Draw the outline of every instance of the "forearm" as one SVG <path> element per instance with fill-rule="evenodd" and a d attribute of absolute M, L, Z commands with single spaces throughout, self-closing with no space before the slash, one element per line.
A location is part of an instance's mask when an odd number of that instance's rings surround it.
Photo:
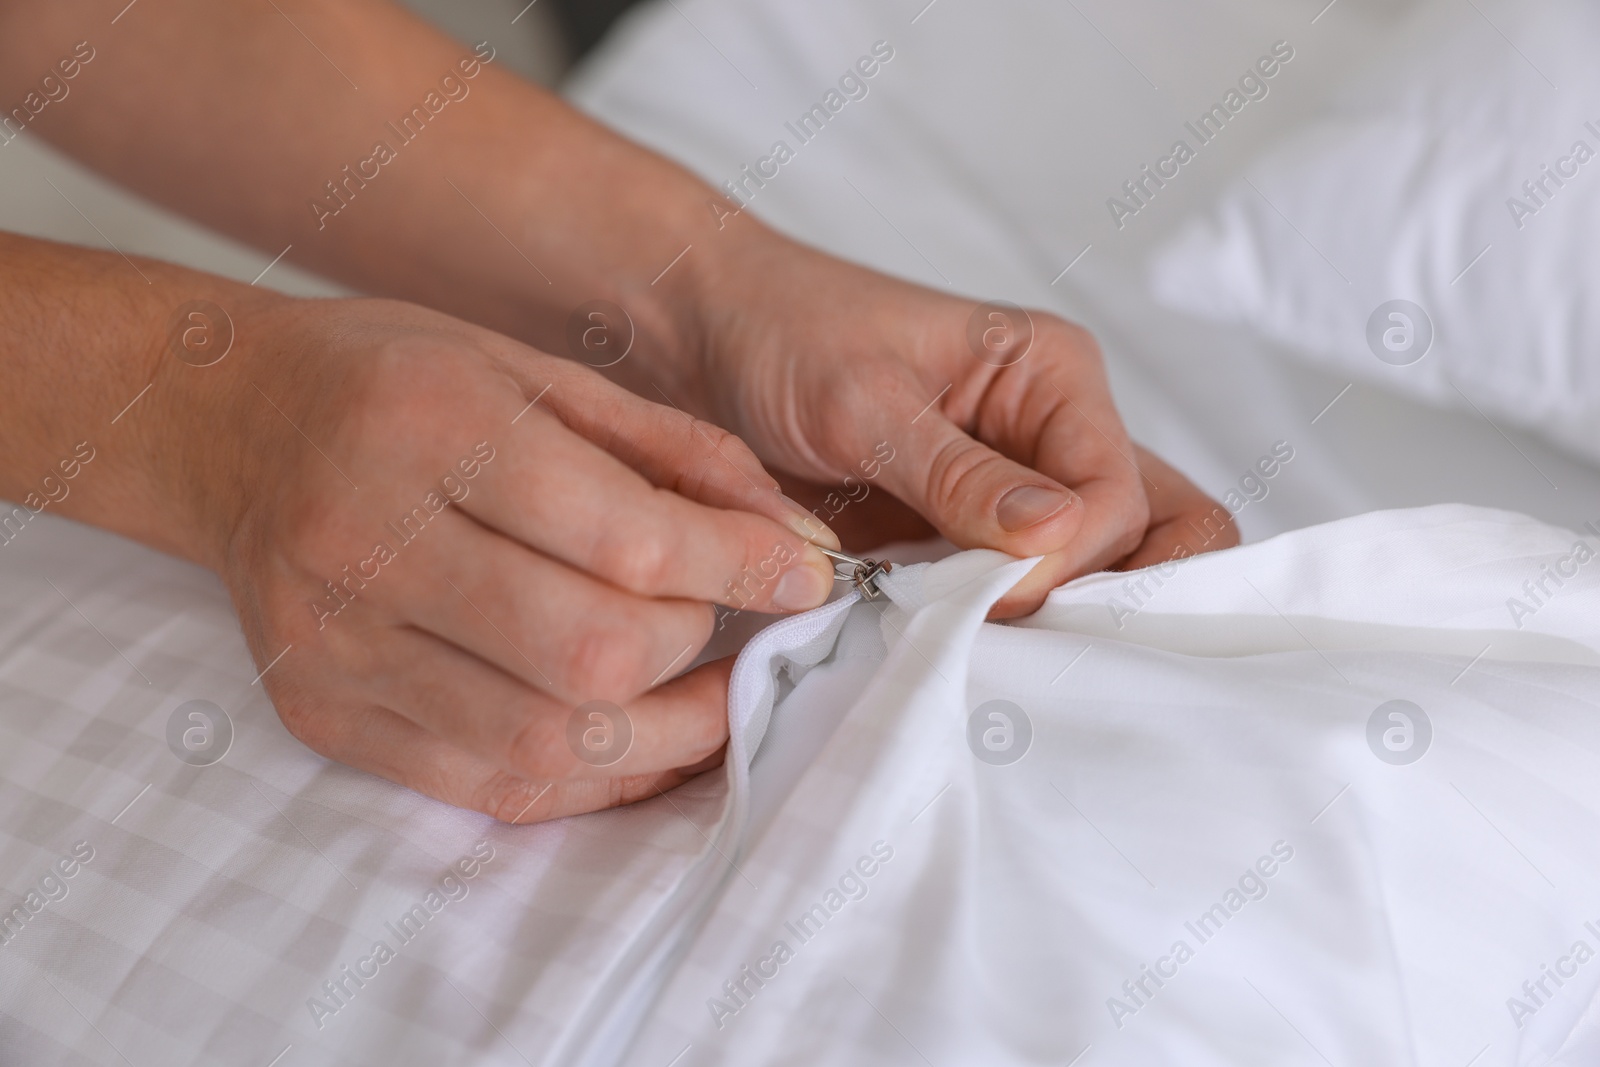
<path fill-rule="evenodd" d="M 110 27 L 124 0 L 74 0 L 42 8 L 13 2 L 0 15 L 0 100 L 18 100 L 57 57 L 88 38 L 97 55 L 71 87 L 71 96 L 39 114 L 33 128 L 75 156 L 155 200 L 274 254 L 291 245 L 288 258 L 368 291 L 429 304 L 565 355 L 567 318 L 581 303 L 604 299 L 626 308 L 640 332 L 633 362 L 670 385 L 682 372 L 668 357 L 694 348 L 699 293 L 712 284 L 716 255 L 755 228 L 747 216 L 719 229 L 708 187 L 677 166 L 605 130 L 548 93 L 521 81 L 390 4 L 369 0 L 333 4 L 296 0 L 172 0 L 136 6 Z"/>
<path fill-rule="evenodd" d="M 99 525 L 196 562 L 214 563 L 212 549 L 202 540 L 209 508 L 199 468 L 222 458 L 215 453 L 230 446 L 215 426 L 230 417 L 224 408 L 197 400 L 212 386 L 205 363 L 229 331 L 225 321 L 186 320 L 189 363 L 174 353 L 169 338 L 183 304 L 204 300 L 228 308 L 232 319 L 244 320 L 259 306 L 282 299 L 221 279 L 162 264 L 0 233 L 0 466 L 0 497 L 19 506 L 0 509 L 0 547 L 28 534 L 26 527 L 45 511 Z M 182 447 L 184 440 L 205 440 L 209 446 L 199 452 Z"/>

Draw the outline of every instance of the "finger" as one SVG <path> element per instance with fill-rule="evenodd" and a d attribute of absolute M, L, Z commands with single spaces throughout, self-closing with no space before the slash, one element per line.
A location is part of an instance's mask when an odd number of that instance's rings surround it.
<path fill-rule="evenodd" d="M 562 381 L 560 391 L 552 389 L 544 401 L 566 426 L 598 445 L 656 485 L 713 508 L 748 511 L 777 521 L 803 538 L 838 550 L 840 541 L 823 521 L 803 506 L 784 496 L 780 485 L 740 437 L 683 411 L 664 390 L 657 388 L 660 404 L 622 390 L 597 375 L 585 374 Z"/>
<path fill-rule="evenodd" d="M 1070 579 L 1110 566 L 1137 547 L 1149 522 L 1147 492 L 1153 484 L 1140 471 L 1136 456 L 1110 395 L 1096 343 L 1086 331 L 1049 316 L 1040 316 L 1033 358 L 1003 370 L 991 386 L 977 432 L 1000 450 L 1071 486 L 1083 499 L 1085 518 L 1073 541 L 1048 554 L 1028 576 L 995 605 L 991 617 L 1010 617 L 1035 609 L 1049 590 Z"/>
<path fill-rule="evenodd" d="M 1140 546 L 1115 566 L 1116 570 L 1133 570 L 1207 552 L 1233 547 L 1241 543 L 1237 526 L 1228 511 L 1159 457 L 1140 446 L 1134 445 L 1140 468 L 1150 479 L 1153 486 L 1149 491 L 1150 525 Z"/>
<path fill-rule="evenodd" d="M 381 575 L 373 581 L 374 600 L 402 620 L 467 651 L 570 706 L 593 698 L 625 703 L 691 663 L 712 634 L 713 612 L 704 602 L 638 597 L 530 550 L 460 514 L 445 512 L 389 565 L 398 571 L 393 579 Z"/>
<path fill-rule="evenodd" d="M 396 626 L 358 637 L 367 644 L 358 661 L 369 698 L 470 754 L 512 774 L 537 781 L 622 777 L 657 773 L 696 764 L 714 753 L 727 739 L 727 682 L 732 660 L 704 665 L 622 705 L 606 704 L 602 725 L 619 747 L 598 752 L 573 740 L 592 725 L 582 708 L 551 698 L 453 645 L 412 627 Z M 575 715 L 580 726 L 570 735 Z"/>
<path fill-rule="evenodd" d="M 1133 459 L 1115 448 L 1109 435 L 1101 436 L 1090 418 L 1067 404 L 1061 406 L 1040 433 L 1040 466 L 1046 469 L 1085 471 L 1074 484 L 1083 501 L 1085 517 L 1077 538 L 1063 548 L 1048 555 L 991 609 L 990 618 L 1012 618 L 1036 610 L 1051 590 L 1072 579 L 1110 566 L 1138 546 L 1148 523 L 1147 484 Z M 1094 434 L 1101 443 L 1101 448 L 1085 447 L 1085 434 Z M 1098 454 L 1083 458 L 1085 452 Z"/>
<path fill-rule="evenodd" d="M 895 443 L 896 461 L 883 465 L 881 476 L 886 488 L 926 518 L 947 539 L 962 548 L 987 547 L 1023 556 L 1043 554 L 1070 542 L 1086 519 L 1080 496 L 1055 479 L 1026 466 L 985 445 L 951 422 L 935 405 L 919 413 L 908 390 L 897 403 L 887 404 L 875 431 Z"/>
<path fill-rule="evenodd" d="M 536 408 L 517 423 L 460 506 L 488 526 L 536 550 L 640 596 L 680 598 L 764 611 L 790 612 L 815 608 L 831 594 L 833 565 L 803 537 L 768 518 L 744 511 L 711 508 L 650 484 L 640 474 Z"/>
<path fill-rule="evenodd" d="M 720 752 L 694 766 L 654 773 L 622 777 L 541 781 L 516 775 L 466 752 L 387 708 L 371 704 L 325 710 L 323 726 L 298 738 L 326 758 L 358 768 L 455 807 L 476 810 L 509 824 L 526 824 L 624 805 L 655 796 L 692 778 L 720 762 Z"/>
<path fill-rule="evenodd" d="M 858 553 L 894 542 L 920 541 L 936 536 L 937 531 L 920 515 L 881 487 L 860 479 L 864 493 L 851 493 L 848 487 L 819 485 L 780 473 L 779 480 L 786 495 L 814 514 L 823 516 L 844 546 Z"/>

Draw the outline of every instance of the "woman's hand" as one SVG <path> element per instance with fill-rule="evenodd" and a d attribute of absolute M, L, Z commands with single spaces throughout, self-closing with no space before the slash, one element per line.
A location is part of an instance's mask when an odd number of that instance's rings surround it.
<path fill-rule="evenodd" d="M 1139 546 L 1110 569 L 1132 570 L 1238 545 L 1241 541 L 1236 524 L 1226 509 L 1153 453 L 1135 443 L 1134 448 L 1150 515 L 1149 524 Z M 827 520 L 833 533 L 848 546 L 863 552 L 891 542 L 923 540 L 937 534 L 928 522 L 894 496 L 873 490 L 870 481 L 859 477 L 844 485 L 824 486 L 778 475 L 785 494 L 810 509 L 813 515 Z"/>
<path fill-rule="evenodd" d="M 710 418 L 741 436 L 772 469 L 810 483 L 839 486 L 848 478 L 881 486 L 960 548 L 984 547 L 1047 559 L 995 607 L 997 618 L 1032 612 L 1052 587 L 1166 545 L 1174 522 L 1214 505 L 1159 460 L 1146 473 L 1112 403 L 1097 344 L 1085 330 L 1050 314 L 977 305 L 839 261 L 750 225 L 742 232 L 730 235 L 730 264 L 706 290 L 701 338 L 698 403 Z M 875 505 L 870 513 L 900 537 L 918 532 L 902 513 Z"/>
<path fill-rule="evenodd" d="M 281 301 L 239 317 L 235 350 L 215 366 L 167 366 L 160 422 L 182 428 L 172 470 L 187 488 L 179 510 L 198 534 L 187 553 L 217 570 L 227 583 L 269 692 L 287 728 L 314 750 L 454 804 L 519 822 L 630 802 L 675 784 L 716 758 L 726 738 L 727 661 L 682 674 L 712 632 L 712 604 L 790 612 L 820 605 L 831 588 L 832 567 L 800 534 L 804 518 L 736 437 L 620 390 L 584 368 L 433 312 L 387 301 Z"/>

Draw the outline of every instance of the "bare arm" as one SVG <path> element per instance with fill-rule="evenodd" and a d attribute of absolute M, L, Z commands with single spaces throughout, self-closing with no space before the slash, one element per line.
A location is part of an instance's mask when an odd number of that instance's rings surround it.
<path fill-rule="evenodd" d="M 165 264 L 0 234 L 0 389 L 5 415 L 0 421 L 0 496 L 24 506 L 6 516 L 5 541 L 17 536 L 33 515 L 46 511 L 94 523 L 190 560 L 215 566 L 217 553 L 197 535 L 207 524 L 200 513 L 209 505 L 204 493 L 186 497 L 184 487 L 202 483 L 194 466 L 207 461 L 207 451 L 189 451 L 188 443 L 210 435 L 215 450 L 230 447 L 225 437 L 205 434 L 203 390 L 210 384 L 179 373 L 187 367 L 166 351 L 168 327 L 180 305 L 193 299 L 221 302 L 243 317 L 276 298 L 228 281 Z"/>
<path fill-rule="evenodd" d="M 626 306 L 642 334 L 638 358 L 673 395 L 676 375 L 664 357 L 691 350 L 699 324 L 691 317 L 715 258 L 703 241 L 715 230 L 708 187 L 675 165 L 626 141 L 493 62 L 491 47 L 475 51 L 450 40 L 395 5 L 377 0 L 145 0 L 124 11 L 126 0 L 70 0 L 44 5 L 14 1 L 0 4 L 0 107 L 21 104 L 52 72 L 69 93 L 31 117 L 27 128 L 139 193 L 274 254 L 292 245 L 288 258 L 368 292 L 422 302 L 566 355 L 566 316 L 581 303 L 602 299 Z M 56 66 L 75 53 L 92 55 L 69 81 Z M 664 267 L 696 240 L 702 245 L 652 286 Z"/>

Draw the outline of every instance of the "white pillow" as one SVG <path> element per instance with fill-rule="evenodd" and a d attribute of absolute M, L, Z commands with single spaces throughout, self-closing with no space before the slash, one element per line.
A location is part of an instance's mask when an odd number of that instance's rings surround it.
<path fill-rule="evenodd" d="M 1600 66 L 1600 10 L 1580 0 L 1554 0 L 1507 15 L 1492 7 L 1453 3 L 1425 9 L 1316 120 L 1269 152 L 1228 188 L 1210 215 L 1185 226 L 1153 259 L 1152 284 L 1161 302 L 1204 318 L 1241 322 L 1315 363 L 1438 405 L 1462 408 L 1535 431 L 1591 460 L 1600 461 Z"/>

